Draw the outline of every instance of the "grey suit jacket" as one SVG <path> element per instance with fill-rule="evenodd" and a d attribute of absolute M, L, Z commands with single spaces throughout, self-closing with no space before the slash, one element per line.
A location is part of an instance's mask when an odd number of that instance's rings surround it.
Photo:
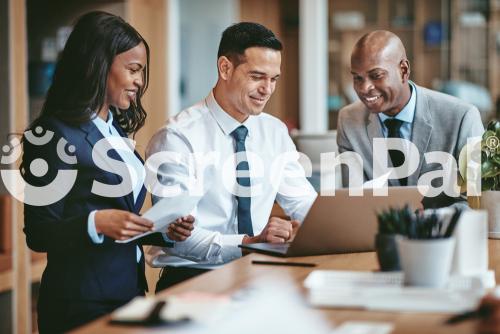
<path fill-rule="evenodd" d="M 467 138 L 481 136 L 484 131 L 479 112 L 476 107 L 454 97 L 415 85 L 416 89 L 416 107 L 411 135 L 411 141 L 419 149 L 420 161 L 415 173 L 408 177 L 408 185 L 416 185 L 419 177 L 427 172 L 441 168 L 440 164 L 428 164 L 423 161 L 425 152 L 440 151 L 447 152 L 453 155 L 458 163 L 458 159 L 461 149 L 467 142 Z M 373 179 L 373 139 L 378 137 L 383 138 L 382 128 L 378 116 L 369 112 L 360 100 L 340 109 L 337 138 L 340 153 L 351 151 L 361 154 L 363 162 L 364 181 Z M 342 166 L 342 179 L 344 187 L 348 186 L 349 179 L 346 166 Z M 399 180 L 389 180 L 389 186 L 399 185 Z"/>

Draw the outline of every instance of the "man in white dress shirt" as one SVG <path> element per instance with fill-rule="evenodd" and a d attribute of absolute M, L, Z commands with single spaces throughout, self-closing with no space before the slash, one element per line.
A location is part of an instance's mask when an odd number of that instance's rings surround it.
<path fill-rule="evenodd" d="M 305 177 L 304 170 L 298 162 L 298 154 L 285 125 L 275 117 L 262 112 L 275 89 L 280 72 L 282 44 L 271 31 L 259 24 L 244 22 L 230 26 L 223 32 L 218 53 L 218 80 L 214 88 L 204 100 L 180 112 L 155 134 L 148 145 L 147 156 L 163 152 L 175 152 L 181 156 L 180 163 L 163 163 L 157 173 L 159 182 L 163 185 L 178 185 L 185 191 L 191 190 L 193 178 L 201 185 L 202 197 L 193 213 L 196 218 L 195 228 L 184 242 L 175 242 L 172 248 L 153 247 L 148 253 L 147 259 L 150 265 L 165 268 L 157 285 L 157 291 L 242 256 L 239 244 L 262 242 L 283 243 L 291 239 L 313 203 L 317 195 Z M 291 220 L 269 216 L 275 199 Z M 202 170 L 198 169 L 193 173 L 193 166 L 205 165 Z M 153 195 L 153 202 L 160 198 Z"/>

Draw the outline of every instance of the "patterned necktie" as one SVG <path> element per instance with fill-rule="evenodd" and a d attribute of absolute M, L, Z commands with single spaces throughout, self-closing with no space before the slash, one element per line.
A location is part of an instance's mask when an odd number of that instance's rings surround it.
<path fill-rule="evenodd" d="M 403 138 L 401 134 L 400 129 L 403 123 L 403 121 L 396 119 L 385 119 L 384 123 L 388 130 L 388 138 Z M 389 150 L 389 154 L 393 165 L 393 167 L 398 167 L 404 164 L 404 153 L 398 150 Z M 405 186 L 407 185 L 407 178 L 399 179 L 400 185 Z"/>
<path fill-rule="evenodd" d="M 250 236 L 254 236 L 251 217 L 251 196 L 236 196 L 238 207 L 237 215 L 238 217 L 238 234 L 245 234 Z M 248 132 L 247 128 L 245 126 L 241 125 L 232 132 L 231 134 L 235 140 L 236 146 L 236 153 L 241 152 L 244 158 L 237 164 L 236 169 L 238 171 L 249 171 L 249 165 L 246 156 L 245 140 L 247 136 Z M 237 177 L 237 183 L 243 187 L 250 187 L 250 177 Z"/>

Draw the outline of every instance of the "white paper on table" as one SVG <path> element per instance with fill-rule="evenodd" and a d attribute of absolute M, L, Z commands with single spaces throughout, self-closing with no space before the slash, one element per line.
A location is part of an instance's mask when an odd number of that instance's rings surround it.
<path fill-rule="evenodd" d="M 176 196 L 163 198 L 141 216 L 153 222 L 154 226 L 152 231 L 146 232 L 126 240 L 116 240 L 117 243 L 127 243 L 150 234 L 161 231 L 166 231 L 167 226 L 175 221 L 177 218 L 189 215 L 194 209 L 201 198 L 200 196 L 193 196 L 188 193 L 183 193 Z"/>
<path fill-rule="evenodd" d="M 155 306 L 157 302 L 156 298 L 148 297 L 135 297 L 132 301 L 114 311 L 111 316 L 111 319 L 118 321 L 141 321 L 145 320 Z"/>
<path fill-rule="evenodd" d="M 334 329 L 331 334 L 387 334 L 391 333 L 395 326 L 391 323 L 383 322 L 353 321 L 347 321 L 342 324 Z"/>
<path fill-rule="evenodd" d="M 476 277 L 458 276 L 451 276 L 449 281 L 445 287 L 441 288 L 412 287 L 404 286 L 404 274 L 400 272 L 365 272 L 326 270 L 315 270 L 308 275 L 303 285 L 309 289 L 309 301 L 313 306 L 341 308 L 356 308 L 381 311 L 406 312 L 435 312 L 452 313 L 468 311 L 477 308 L 477 304 L 485 292 L 484 287 L 480 279 Z"/>

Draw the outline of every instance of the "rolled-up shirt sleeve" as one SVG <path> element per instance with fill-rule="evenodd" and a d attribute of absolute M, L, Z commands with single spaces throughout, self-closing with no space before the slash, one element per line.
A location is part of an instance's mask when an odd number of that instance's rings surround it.
<path fill-rule="evenodd" d="M 284 140 L 284 151 L 289 153 L 279 176 L 280 182 L 276 200 L 286 214 L 294 220 L 303 221 L 309 210 L 317 197 L 317 193 L 306 178 L 306 173 L 303 167 L 299 162 L 299 155 L 290 137 L 288 136 L 283 136 Z"/>

